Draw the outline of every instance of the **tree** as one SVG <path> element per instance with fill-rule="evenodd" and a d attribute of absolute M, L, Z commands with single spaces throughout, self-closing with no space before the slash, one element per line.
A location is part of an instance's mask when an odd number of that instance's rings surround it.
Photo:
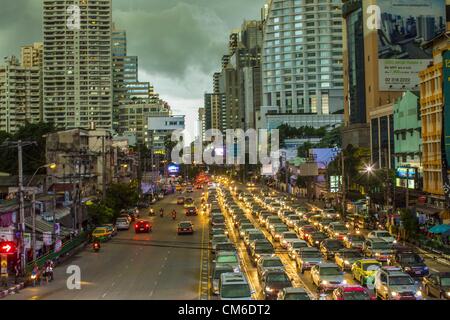
<path fill-rule="evenodd" d="M 139 196 L 137 187 L 136 182 L 129 183 L 131 184 L 121 183 L 111 184 L 108 189 L 106 195 L 105 203 L 112 209 L 113 213 L 113 219 L 117 218 L 120 214 L 121 210 L 136 206 L 139 199 Z"/>
<path fill-rule="evenodd" d="M 113 211 L 114 210 L 102 203 L 102 202 L 98 204 L 94 204 L 88 207 L 88 214 L 92 224 L 96 225 L 100 225 L 104 224 L 111 223 L 114 217 Z"/>
<path fill-rule="evenodd" d="M 27 123 L 18 130 L 15 134 L 11 135 L 4 132 L 0 134 L 0 145 L 7 137 L 12 141 L 16 141 L 20 140 L 25 141 L 36 141 L 37 144 L 32 146 L 28 146 L 23 151 L 23 168 L 24 174 L 29 175 L 33 174 L 36 170 L 38 168 L 46 163 L 46 150 L 45 146 L 46 140 L 45 135 L 49 133 L 57 131 L 53 123 L 47 123 L 41 122 L 39 123 Z M 18 174 L 18 161 L 17 148 L 1 148 L 0 152 L 2 152 L 2 160 L 0 163 L 0 172 L 6 172 L 14 175 Z"/>
<path fill-rule="evenodd" d="M 419 229 L 419 225 L 417 217 L 414 214 L 410 209 L 401 209 L 400 214 L 400 218 L 402 222 L 403 232 L 404 232 L 403 237 L 406 241 L 407 240 L 415 238 Z"/>

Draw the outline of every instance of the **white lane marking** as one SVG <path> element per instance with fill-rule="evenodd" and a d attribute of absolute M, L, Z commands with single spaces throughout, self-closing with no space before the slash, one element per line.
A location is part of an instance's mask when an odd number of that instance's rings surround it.
<path fill-rule="evenodd" d="M 167 255 L 164 259 L 166 262 L 168 259 Z"/>
<path fill-rule="evenodd" d="M 154 292 L 155 291 L 151 291 L 149 295 L 149 297 L 152 297 Z"/>
<path fill-rule="evenodd" d="M 107 294 L 108 293 L 104 293 L 102 297 L 103 298 L 105 298 Z"/>
<path fill-rule="evenodd" d="M 432 268 L 430 268 L 430 270 L 436 273 L 438 273 L 440 272 L 436 269 Z"/>
<path fill-rule="evenodd" d="M 159 271 L 158 274 L 159 277 L 162 273 L 162 271 Z"/>
<path fill-rule="evenodd" d="M 115 282 L 113 282 L 112 285 L 113 288 L 115 286 Z"/>

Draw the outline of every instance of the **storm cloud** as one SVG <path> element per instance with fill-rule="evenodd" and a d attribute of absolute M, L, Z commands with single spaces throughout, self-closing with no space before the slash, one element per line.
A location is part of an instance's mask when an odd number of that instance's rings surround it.
<path fill-rule="evenodd" d="M 212 73 L 219 70 L 221 56 L 227 52 L 228 35 L 230 31 L 241 26 L 243 20 L 258 19 L 260 15 L 260 10 L 266 1 L 261 0 L 113 0 L 113 19 L 117 28 L 127 30 L 128 54 L 139 56 L 140 81 L 150 81 L 162 98 L 168 101 L 177 113 L 185 113 L 191 126 L 196 119 L 198 109 L 203 103 L 203 93 L 212 89 Z M 42 40 L 42 0 L 1 0 L 0 21 L 0 56 L 4 57 L 13 54 L 19 55 L 20 46 Z"/>

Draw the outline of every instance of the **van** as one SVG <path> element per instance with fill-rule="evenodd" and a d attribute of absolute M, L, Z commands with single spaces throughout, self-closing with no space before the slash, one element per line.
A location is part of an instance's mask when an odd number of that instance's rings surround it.
<path fill-rule="evenodd" d="M 255 291 L 252 291 L 246 278 L 244 274 L 240 272 L 236 273 L 222 273 L 220 277 L 219 286 L 219 300 L 252 300 L 252 295 Z"/>

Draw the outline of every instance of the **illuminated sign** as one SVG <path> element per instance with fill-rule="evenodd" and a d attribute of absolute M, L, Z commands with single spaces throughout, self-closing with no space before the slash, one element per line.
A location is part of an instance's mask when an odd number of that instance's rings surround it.
<path fill-rule="evenodd" d="M 398 178 L 409 179 L 413 179 L 416 177 L 417 169 L 418 168 L 402 167 L 398 167 L 396 171 L 396 175 Z"/>
<path fill-rule="evenodd" d="M 7 241 L 3 241 L 5 242 L 0 242 L 0 254 L 12 254 L 16 253 L 16 249 L 17 250 L 15 242 Z"/>
<path fill-rule="evenodd" d="M 172 175 L 178 175 L 180 171 L 180 166 L 178 164 L 172 163 L 168 165 L 167 169 L 169 174 Z"/>

